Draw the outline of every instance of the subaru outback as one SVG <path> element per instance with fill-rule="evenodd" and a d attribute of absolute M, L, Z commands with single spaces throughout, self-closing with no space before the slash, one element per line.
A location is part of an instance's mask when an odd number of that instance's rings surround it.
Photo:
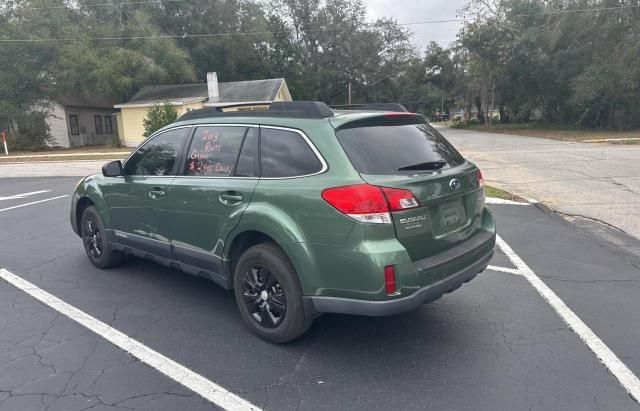
<path fill-rule="evenodd" d="M 303 334 L 319 314 L 334 313 L 376 316 L 392 315 L 413 309 L 459 287 L 485 269 L 495 250 L 495 224 L 491 212 L 485 208 L 484 181 L 479 169 L 460 155 L 450 143 L 419 114 L 362 107 L 358 110 L 334 110 L 319 102 L 273 102 L 267 110 L 228 112 L 213 107 L 192 111 L 147 138 L 126 160 L 107 163 L 101 173 L 83 178 L 74 189 L 70 218 L 73 229 L 82 239 L 87 256 L 94 265 L 103 269 L 120 263 L 127 254 L 141 257 L 209 279 L 234 292 L 238 307 L 245 324 L 260 337 L 273 342 L 288 342 Z"/>

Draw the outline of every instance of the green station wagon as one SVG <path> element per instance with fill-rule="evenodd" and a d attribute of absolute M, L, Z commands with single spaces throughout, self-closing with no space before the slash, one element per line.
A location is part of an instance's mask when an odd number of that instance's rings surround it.
<path fill-rule="evenodd" d="M 115 266 L 129 253 L 209 279 L 234 292 L 241 315 L 250 329 L 261 337 L 274 342 L 287 342 L 303 334 L 319 314 L 330 313 L 382 316 L 406 312 L 456 289 L 485 269 L 494 253 L 496 227 L 491 212 L 485 208 L 484 182 L 479 168 L 464 159 L 421 115 L 379 105 L 352 110 L 335 111 L 319 102 L 272 103 L 268 110 L 227 112 L 211 107 L 190 112 L 145 140 L 124 162 L 109 162 L 101 173 L 83 178 L 74 191 L 70 216 L 73 229 L 82 238 L 89 260 L 99 268 Z"/>

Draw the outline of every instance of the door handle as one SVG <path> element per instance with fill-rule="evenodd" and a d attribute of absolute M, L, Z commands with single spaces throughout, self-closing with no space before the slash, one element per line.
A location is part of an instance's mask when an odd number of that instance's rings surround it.
<path fill-rule="evenodd" d="M 149 197 L 152 199 L 158 199 L 163 197 L 166 195 L 165 191 L 158 187 L 156 187 L 148 192 Z"/>
<path fill-rule="evenodd" d="M 228 205 L 235 205 L 240 203 L 243 201 L 243 197 L 241 193 L 233 192 L 226 192 L 221 194 L 220 194 L 219 198 L 222 203 Z"/>

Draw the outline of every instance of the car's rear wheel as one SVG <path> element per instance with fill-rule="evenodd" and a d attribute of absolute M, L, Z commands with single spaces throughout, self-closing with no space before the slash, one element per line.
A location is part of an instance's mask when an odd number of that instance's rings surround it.
<path fill-rule="evenodd" d="M 296 272 L 286 255 L 278 246 L 272 243 L 265 243 L 250 248 L 243 253 L 236 265 L 234 277 L 235 298 L 244 321 L 251 330 L 262 338 L 272 342 L 281 343 L 288 342 L 302 335 L 312 323 L 312 319 L 305 317 L 301 289 Z"/>
<path fill-rule="evenodd" d="M 81 234 L 86 253 L 90 261 L 96 266 L 100 268 L 107 268 L 118 264 L 122 262 L 124 255 L 120 252 L 113 250 L 110 243 L 106 240 L 104 225 L 97 210 L 94 206 L 89 206 L 84 210 L 81 220 Z"/>

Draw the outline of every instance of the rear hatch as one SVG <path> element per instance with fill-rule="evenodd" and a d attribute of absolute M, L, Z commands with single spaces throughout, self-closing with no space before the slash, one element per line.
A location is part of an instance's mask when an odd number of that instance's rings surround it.
<path fill-rule="evenodd" d="M 368 120 L 342 124 L 335 130 L 338 140 L 355 168 L 367 183 L 378 186 L 409 190 L 418 202 L 418 207 L 391 213 L 396 235 L 414 261 L 429 257 L 459 244 L 475 234 L 480 227 L 484 202 L 484 191 L 479 180 L 480 174 L 474 165 L 466 161 L 440 133 L 425 122 L 424 117 L 407 113 L 381 115 Z"/>

